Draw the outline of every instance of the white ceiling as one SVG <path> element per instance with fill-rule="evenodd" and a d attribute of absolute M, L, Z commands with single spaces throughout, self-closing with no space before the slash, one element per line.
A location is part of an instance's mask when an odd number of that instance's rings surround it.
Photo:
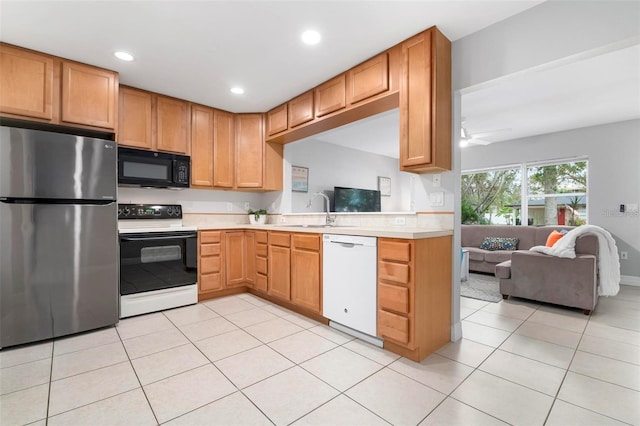
<path fill-rule="evenodd" d="M 486 1 L 480 0 L 451 1 L 192 1 L 19 1 L 1 0 L 0 5 L 0 39 L 5 42 L 118 71 L 121 83 L 236 112 L 259 112 L 266 111 L 426 28 L 436 25 L 453 41 L 539 4 L 541 0 Z M 301 44 L 300 35 L 307 28 L 319 29 L 323 38 L 319 45 L 311 47 Z M 126 50 L 137 58 L 130 64 L 113 58 L 113 51 Z M 229 94 L 229 88 L 236 85 L 244 86 L 246 93 L 240 96 Z"/>
<path fill-rule="evenodd" d="M 121 83 L 236 112 L 266 111 L 424 29 L 436 24 L 452 42 L 543 2 L 539 0 L 485 1 L 481 0 L 441 1 L 205 1 L 20 1 L 0 0 L 0 41 L 119 71 Z M 578 59 L 542 70 L 526 72 L 462 96 L 464 127 L 472 134 L 501 129 L 512 129 L 481 136 L 484 141 L 496 142 L 575 128 L 640 118 L 640 47 L 636 45 L 585 59 Z M 398 158 L 398 111 L 394 110 L 311 138 Z M 309 27 L 322 32 L 323 42 L 313 47 L 302 45 L 299 34 Z M 127 63 L 114 59 L 112 52 L 125 49 L 136 56 L 135 62 Z M 236 84 L 247 89 L 243 96 L 232 95 L 228 89 Z"/>

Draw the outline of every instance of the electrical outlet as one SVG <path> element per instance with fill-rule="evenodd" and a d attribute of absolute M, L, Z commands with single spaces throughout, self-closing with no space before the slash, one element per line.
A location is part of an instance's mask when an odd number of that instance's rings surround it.
<path fill-rule="evenodd" d="M 406 223 L 406 219 L 403 217 L 398 217 L 394 218 L 394 224 L 397 225 L 405 225 Z"/>
<path fill-rule="evenodd" d="M 620 255 L 620 259 L 623 260 L 628 260 L 628 252 L 626 251 L 621 251 Z"/>
<path fill-rule="evenodd" d="M 280 219 L 280 223 L 286 223 L 286 218 L 285 216 L 281 216 Z"/>
<path fill-rule="evenodd" d="M 250 202 L 244 202 L 244 210 L 249 210 L 250 208 Z"/>
<path fill-rule="evenodd" d="M 228 212 L 232 212 L 233 208 L 233 207 L 232 203 L 228 202 L 227 203 L 227 210 Z"/>

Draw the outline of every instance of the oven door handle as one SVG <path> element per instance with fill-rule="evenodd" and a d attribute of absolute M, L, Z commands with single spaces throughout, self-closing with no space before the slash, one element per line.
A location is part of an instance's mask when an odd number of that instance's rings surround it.
<path fill-rule="evenodd" d="M 120 236 L 120 241 L 130 242 L 137 241 L 147 241 L 158 240 L 183 239 L 196 238 L 198 233 L 191 233 L 189 234 L 175 235 L 157 236 L 159 235 L 154 236 L 150 235 L 140 236 Z"/>

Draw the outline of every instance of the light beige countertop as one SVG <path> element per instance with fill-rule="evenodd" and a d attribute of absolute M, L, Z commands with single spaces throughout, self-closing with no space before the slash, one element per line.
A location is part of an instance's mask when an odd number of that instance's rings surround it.
<path fill-rule="evenodd" d="M 240 229 L 289 232 L 312 233 L 366 236 L 407 239 L 418 239 L 439 237 L 452 235 L 454 230 L 440 229 L 435 229 L 415 227 L 377 227 L 343 226 L 303 225 L 296 225 L 286 224 L 282 225 L 276 224 L 255 225 L 247 224 L 223 224 L 219 225 L 210 225 L 198 226 L 198 230 L 227 230 Z"/>

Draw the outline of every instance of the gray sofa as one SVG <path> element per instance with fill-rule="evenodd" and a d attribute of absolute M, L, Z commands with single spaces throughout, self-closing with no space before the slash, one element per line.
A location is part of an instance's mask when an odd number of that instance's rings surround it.
<path fill-rule="evenodd" d="M 576 259 L 559 258 L 529 251 L 532 246 L 545 245 L 548 236 L 554 230 L 571 229 L 571 227 L 553 226 L 535 227 L 529 226 L 471 225 L 461 225 L 461 247 L 469 251 L 469 271 L 491 273 L 500 279 L 500 291 L 505 299 L 511 296 L 583 309 L 586 316 L 594 309 L 597 303 L 597 238 L 591 235 L 583 235 L 576 240 Z M 517 250 L 482 250 L 480 246 L 485 237 L 515 237 L 519 239 Z"/>

